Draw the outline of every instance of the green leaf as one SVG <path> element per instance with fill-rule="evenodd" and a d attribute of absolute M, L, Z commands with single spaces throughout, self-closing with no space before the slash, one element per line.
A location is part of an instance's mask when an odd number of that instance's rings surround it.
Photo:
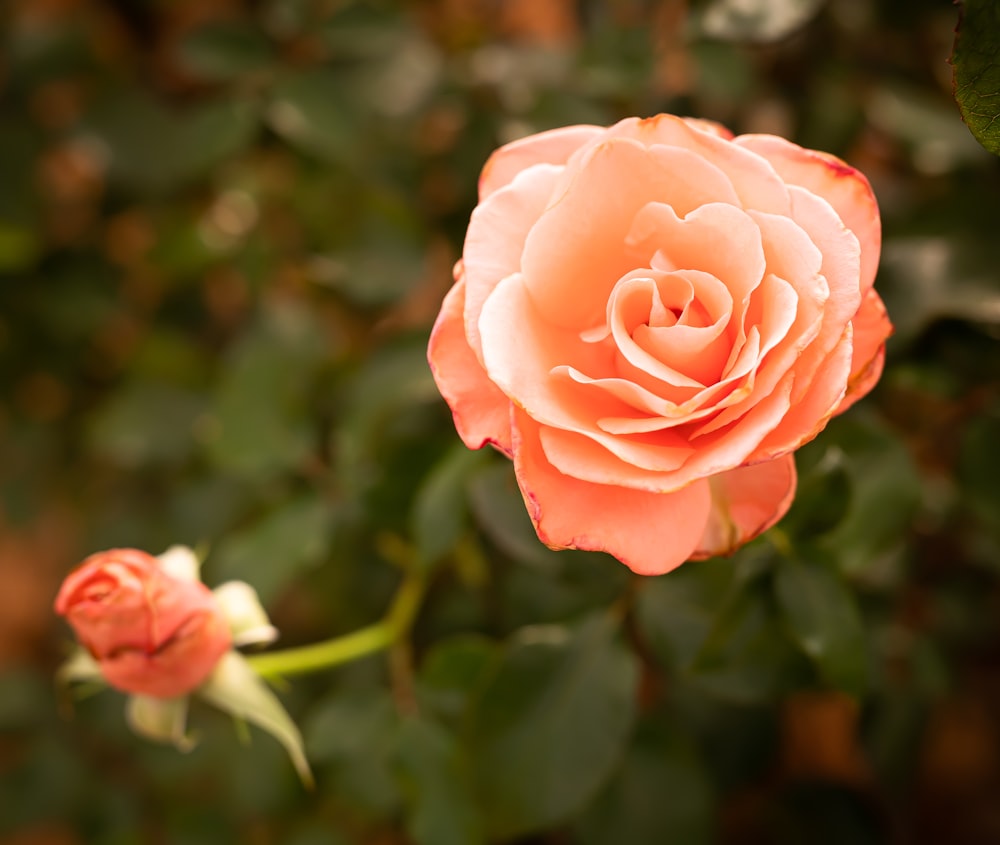
<path fill-rule="evenodd" d="M 408 718 L 402 722 L 397 738 L 396 759 L 408 805 L 406 824 L 409 834 L 418 845 L 477 845 L 484 842 L 483 825 L 470 791 L 468 764 L 458 743 L 443 727 L 426 719 Z"/>
<path fill-rule="evenodd" d="M 329 532 L 333 523 L 331 504 L 311 494 L 287 502 L 248 528 L 227 536 L 212 556 L 212 573 L 217 581 L 232 579 L 247 581 L 256 590 L 265 606 L 287 585 L 300 576 L 304 571 L 321 563 L 329 548 Z"/>
<path fill-rule="evenodd" d="M 505 839 L 558 824 L 580 810 L 606 781 L 621 758 L 635 715 L 638 668 L 634 656 L 617 642 L 615 624 L 605 615 L 591 617 L 573 632 L 556 625 L 523 629 L 502 657 L 491 681 L 483 688 L 470 715 L 470 751 L 477 790 L 489 836 Z"/>
<path fill-rule="evenodd" d="M 259 30 L 249 25 L 233 22 L 209 24 L 185 36 L 178 46 L 178 57 L 184 69 L 193 75 L 207 81 L 228 81 L 266 65 L 272 59 L 272 50 L 269 42 Z"/>
<path fill-rule="evenodd" d="M 609 784 L 581 815 L 575 827 L 582 845 L 621 845 L 625 843 L 680 843 L 695 845 L 711 842 L 714 823 L 714 795 L 708 773 L 688 738 L 680 734 L 672 714 L 654 713 L 644 720 L 621 766 Z"/>
<path fill-rule="evenodd" d="M 775 592 L 784 622 L 797 645 L 815 664 L 825 683 L 854 694 L 863 694 L 868 684 L 869 655 L 866 634 L 858 607 L 852 593 L 833 570 L 819 561 L 808 563 L 795 559 L 783 559 L 778 566 L 775 577 Z"/>
<path fill-rule="evenodd" d="M 818 12 L 825 0 L 711 0 L 702 13 L 700 22 L 703 33 L 711 37 L 736 41 L 769 42 L 781 40 L 803 26 Z"/>
<path fill-rule="evenodd" d="M 455 447 L 437 464 L 418 489 L 411 514 L 412 531 L 419 557 L 423 566 L 430 567 L 448 553 L 455 545 L 466 526 L 468 511 L 467 483 L 470 475 L 491 457 L 486 450 L 472 451 L 460 444 Z"/>
<path fill-rule="evenodd" d="M 313 784 L 312 774 L 304 751 L 302 737 L 298 728 L 278 699 L 239 653 L 231 651 L 222 657 L 209 679 L 196 690 L 198 695 L 238 719 L 249 721 L 274 736 L 285 748 L 302 781 L 308 786 Z"/>
<path fill-rule="evenodd" d="M 963 0 L 952 56 L 955 94 L 963 119 L 982 146 L 991 152 L 1000 155 L 1000 6 L 993 0 Z"/>

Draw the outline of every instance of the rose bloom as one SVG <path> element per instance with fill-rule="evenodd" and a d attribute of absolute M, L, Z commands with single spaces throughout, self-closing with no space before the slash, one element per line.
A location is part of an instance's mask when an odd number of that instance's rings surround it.
<path fill-rule="evenodd" d="M 81 643 L 95 659 L 106 682 L 123 691 L 162 698 L 183 696 L 202 684 L 231 645 L 231 634 L 226 620 L 212 592 L 199 581 L 176 577 L 161 567 L 159 559 L 135 549 L 115 549 L 91 555 L 65 579 L 55 601 L 55 611 L 66 617 Z"/>
<path fill-rule="evenodd" d="M 609 128 L 580 125 L 537 134 L 504 146 L 488 159 L 455 278 L 432 333 L 428 355 L 437 386 L 451 407 L 459 434 L 470 449 L 491 444 L 513 459 L 517 481 L 539 538 L 551 547 L 607 551 L 641 574 L 660 574 L 690 559 L 730 553 L 784 516 L 794 496 L 796 477 L 792 452 L 875 385 L 892 325 L 873 286 L 880 250 L 880 221 L 876 202 L 866 177 L 837 158 L 767 135 L 739 136 L 706 121 L 661 115 L 650 119 L 627 119 Z"/>

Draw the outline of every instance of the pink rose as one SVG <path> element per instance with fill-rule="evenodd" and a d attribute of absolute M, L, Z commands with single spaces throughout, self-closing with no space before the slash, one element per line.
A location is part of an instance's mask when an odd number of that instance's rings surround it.
<path fill-rule="evenodd" d="M 93 554 L 67 576 L 55 601 L 55 611 L 66 617 L 80 641 L 97 663 L 106 682 L 123 691 L 162 698 L 185 695 L 205 681 L 232 643 L 229 626 L 215 597 L 205 585 L 195 579 L 178 577 L 163 569 L 160 560 L 144 552 L 132 549 L 116 549 Z"/>
<path fill-rule="evenodd" d="M 459 434 L 471 449 L 490 443 L 512 458 L 523 497 L 540 539 L 552 547 L 609 551 L 639 574 L 661 574 L 689 559 L 729 553 L 774 524 L 789 508 L 797 484 L 792 453 L 873 386 L 880 375 L 890 323 L 873 284 L 880 252 L 880 221 L 876 201 L 865 176 L 836 158 L 765 134 L 735 137 L 715 123 L 662 115 L 647 120 L 627 119 L 611 127 L 575 126 L 534 135 L 501 148 L 488 160 L 480 179 L 480 201 L 471 218 L 461 260 L 430 339 L 429 360 L 439 389 L 451 407 Z"/>

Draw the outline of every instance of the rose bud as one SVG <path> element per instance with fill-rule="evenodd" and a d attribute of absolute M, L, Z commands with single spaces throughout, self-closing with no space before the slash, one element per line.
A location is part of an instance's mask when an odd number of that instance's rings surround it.
<path fill-rule="evenodd" d="M 639 574 L 662 574 L 689 559 L 730 553 L 774 524 L 789 508 L 797 485 L 793 452 L 873 387 L 881 372 L 890 323 L 874 284 L 881 243 L 880 216 L 870 184 L 860 172 L 836 158 L 767 134 L 739 136 L 709 121 L 662 115 L 648 119 L 630 118 L 610 127 L 574 126 L 532 135 L 498 149 L 485 165 L 456 275 L 431 335 L 428 362 L 462 439 L 472 449 L 489 443 L 512 459 L 517 482 L 539 538 L 549 546 L 610 552 Z"/>
<path fill-rule="evenodd" d="M 197 579 L 197 572 L 187 572 L 166 555 L 162 560 L 135 549 L 114 549 L 92 555 L 66 577 L 55 601 L 55 611 L 67 619 L 78 639 L 93 658 L 107 683 L 123 691 L 160 698 L 183 696 L 203 683 L 232 644 L 230 627 L 214 594 Z"/>

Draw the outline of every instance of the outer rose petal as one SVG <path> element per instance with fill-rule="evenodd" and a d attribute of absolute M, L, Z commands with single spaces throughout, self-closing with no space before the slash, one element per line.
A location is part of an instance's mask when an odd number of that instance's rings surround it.
<path fill-rule="evenodd" d="M 564 164 L 577 149 L 605 133 L 606 128 L 587 125 L 577 125 L 543 132 L 514 141 L 501 147 L 492 154 L 482 169 L 479 182 L 479 197 L 481 201 L 498 189 L 510 183 L 518 173 L 530 166 L 541 163 Z"/>
<path fill-rule="evenodd" d="M 562 168 L 540 164 L 518 174 L 512 183 L 479 204 L 472 214 L 464 245 L 462 263 L 466 285 L 464 312 L 465 330 L 470 344 L 478 359 L 482 359 L 481 340 L 477 324 L 483 304 L 498 283 L 521 269 L 521 257 L 528 234 L 545 209 Z"/>
<path fill-rule="evenodd" d="M 854 347 L 849 381 L 846 394 L 835 413 L 841 413 L 869 392 L 878 380 L 881 374 L 884 362 L 886 339 L 891 335 L 893 328 L 881 299 L 874 289 L 870 289 L 866 295 L 858 312 L 853 321 L 854 333 Z"/>
<path fill-rule="evenodd" d="M 831 204 L 847 227 L 857 236 L 861 249 L 861 289 L 862 295 L 872 286 L 878 265 L 881 245 L 881 223 L 876 199 L 867 178 L 860 172 L 833 155 L 803 148 L 782 138 L 769 135 L 744 135 L 736 138 L 733 143 L 751 149 L 767 159 L 788 184 L 798 185 L 819 195 Z"/>
<path fill-rule="evenodd" d="M 232 644 L 227 622 L 217 605 L 211 604 L 201 612 L 191 615 L 183 626 L 158 651 L 151 653 L 135 649 L 121 650 L 100 661 L 102 675 L 110 685 L 127 692 L 164 698 L 171 698 L 188 693 L 206 680 Z"/>
<path fill-rule="evenodd" d="M 551 547 L 609 552 L 638 574 L 653 575 L 669 572 L 688 559 L 695 550 L 704 531 L 711 503 L 708 481 L 700 480 L 674 493 L 664 494 L 585 482 L 562 474 L 548 462 L 540 445 L 538 424 L 516 409 L 512 418 L 515 473 L 528 511 L 540 539 Z"/>
<path fill-rule="evenodd" d="M 794 498 L 797 476 L 793 457 L 788 455 L 771 461 L 738 468 L 712 477 L 708 480 L 712 493 L 712 506 L 707 526 L 692 557 L 699 559 L 731 553 L 778 522 L 787 512 Z"/>
<path fill-rule="evenodd" d="M 438 388 L 452 410 L 456 428 L 465 445 L 474 450 L 491 442 L 509 456 L 511 452 L 511 445 L 509 400 L 487 376 L 467 341 L 463 318 L 465 294 L 465 282 L 461 277 L 447 294 L 432 332 L 428 348 L 428 361 Z"/>

